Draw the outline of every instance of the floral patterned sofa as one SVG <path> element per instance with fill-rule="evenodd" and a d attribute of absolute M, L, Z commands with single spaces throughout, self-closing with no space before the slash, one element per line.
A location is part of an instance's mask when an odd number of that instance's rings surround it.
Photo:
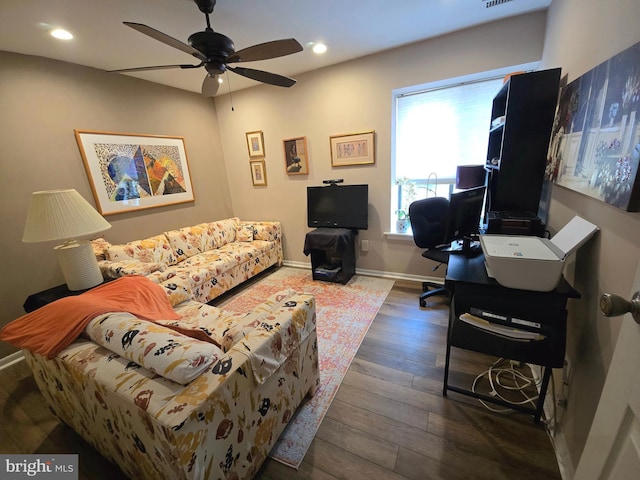
<path fill-rule="evenodd" d="M 144 322 L 127 313 L 108 313 L 92 318 L 83 335 L 52 358 L 24 350 L 39 387 L 54 413 L 133 479 L 248 479 L 253 477 L 307 393 L 314 393 L 319 381 L 317 341 L 315 326 L 315 301 L 313 296 L 286 290 L 274 295 L 249 312 L 235 314 L 191 299 L 173 306 L 180 319 Z M 206 336 L 211 341 L 207 342 L 180 333 L 187 330 Z"/>
<path fill-rule="evenodd" d="M 113 245 L 101 238 L 92 241 L 103 278 L 116 278 L 126 275 L 143 275 L 162 286 L 174 305 L 188 299 L 206 303 L 273 265 L 282 266 L 283 258 L 281 226 L 279 222 L 247 222 L 235 217 L 226 219 L 165 232 L 156 236 L 119 245 Z"/>

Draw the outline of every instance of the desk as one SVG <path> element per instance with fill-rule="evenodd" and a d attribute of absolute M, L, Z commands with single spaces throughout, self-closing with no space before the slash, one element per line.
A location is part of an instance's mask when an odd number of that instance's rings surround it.
<path fill-rule="evenodd" d="M 484 254 L 471 258 L 461 255 L 450 255 L 445 283 L 452 295 L 447 340 L 443 395 L 447 395 L 448 390 L 529 413 L 534 414 L 535 421 L 539 422 L 541 415 L 552 368 L 563 368 L 566 337 L 566 303 L 569 298 L 580 298 L 580 294 L 562 277 L 558 286 L 552 292 L 540 292 L 512 289 L 501 286 L 495 279 L 488 277 L 484 263 Z M 499 399 L 448 384 L 451 346 L 491 355 L 542 366 L 544 371 L 538 401 L 535 409 L 506 403 Z M 460 315 L 470 312 L 472 308 L 540 324 L 539 331 L 544 339 L 526 341 L 516 340 L 487 331 L 469 324 L 459 319 Z"/>

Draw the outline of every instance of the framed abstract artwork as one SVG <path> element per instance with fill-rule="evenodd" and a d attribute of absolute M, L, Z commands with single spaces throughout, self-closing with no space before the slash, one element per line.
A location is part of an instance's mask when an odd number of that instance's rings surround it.
<path fill-rule="evenodd" d="M 263 131 L 255 131 L 246 133 L 246 138 L 249 155 L 250 158 L 261 158 L 265 156 L 264 149 Z"/>
<path fill-rule="evenodd" d="M 297 138 L 286 139 L 283 141 L 285 160 L 285 167 L 287 175 L 299 175 L 308 174 L 309 160 L 307 146 L 306 137 L 299 137 Z"/>
<path fill-rule="evenodd" d="M 565 187 L 628 211 L 640 212 L 640 179 L 638 172 L 640 157 L 640 44 L 639 42 L 585 73 L 561 89 L 547 157 L 546 179 Z"/>
<path fill-rule="evenodd" d="M 330 136 L 331 162 L 332 166 L 345 166 L 375 164 L 375 158 L 374 131 L 368 132 Z"/>
<path fill-rule="evenodd" d="M 74 130 L 76 139 L 85 167 L 98 210 L 102 216 L 195 201 L 183 137 L 159 136 L 153 135 Z"/>
<path fill-rule="evenodd" d="M 257 160 L 255 161 L 250 161 L 251 174 L 252 178 L 252 182 L 254 186 L 267 186 L 267 180 L 266 173 L 265 164 L 264 160 Z"/>

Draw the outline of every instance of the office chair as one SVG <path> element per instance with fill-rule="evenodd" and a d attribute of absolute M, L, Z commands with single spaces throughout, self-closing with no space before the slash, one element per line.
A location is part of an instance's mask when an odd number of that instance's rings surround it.
<path fill-rule="evenodd" d="M 440 250 L 436 247 L 442 244 L 445 234 L 445 227 L 449 205 L 449 199 L 441 197 L 431 197 L 412 202 L 409 207 L 409 217 L 415 244 L 420 248 L 426 249 L 421 255 L 426 258 L 438 262 L 437 266 L 433 268 L 433 272 L 442 264 L 448 264 L 450 252 Z M 440 284 L 432 282 L 423 282 L 423 293 L 419 296 L 420 307 L 426 307 L 426 298 L 437 295 L 449 295 L 448 290 Z"/>

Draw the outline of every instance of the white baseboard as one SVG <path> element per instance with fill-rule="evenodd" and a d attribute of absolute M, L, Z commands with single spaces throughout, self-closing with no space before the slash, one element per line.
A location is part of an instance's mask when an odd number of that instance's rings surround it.
<path fill-rule="evenodd" d="M 18 351 L 4 357 L 0 359 L 0 370 L 7 368 L 21 361 L 25 358 L 22 351 Z"/>
<path fill-rule="evenodd" d="M 553 388 L 547 391 L 543 408 L 545 417 L 548 423 L 552 423 L 552 425 L 547 424 L 546 429 L 552 443 L 556 457 L 560 473 L 563 480 L 572 480 L 574 476 L 575 470 L 570 457 L 565 435 L 560 425 L 556 423 L 555 409 L 558 408 L 555 404 L 557 400 L 554 396 L 555 389 Z M 537 365 L 528 364 L 531 370 L 537 386 L 539 387 L 541 383 L 542 367 Z M 554 382 L 553 375 L 549 382 Z"/>
<path fill-rule="evenodd" d="M 361 275 L 398 280 L 403 280 L 419 282 L 425 282 L 444 283 L 444 279 L 440 277 L 428 277 L 416 275 L 394 272 L 389 272 L 374 270 L 356 268 L 356 274 Z M 282 265 L 290 267 L 305 269 L 311 271 L 310 262 L 301 262 L 285 260 Z"/>
<path fill-rule="evenodd" d="M 552 440 L 557 459 L 562 480 L 570 480 L 574 479 L 575 472 L 575 468 L 572 462 L 564 433 L 559 427 L 556 431 L 555 435 L 552 436 Z"/>

